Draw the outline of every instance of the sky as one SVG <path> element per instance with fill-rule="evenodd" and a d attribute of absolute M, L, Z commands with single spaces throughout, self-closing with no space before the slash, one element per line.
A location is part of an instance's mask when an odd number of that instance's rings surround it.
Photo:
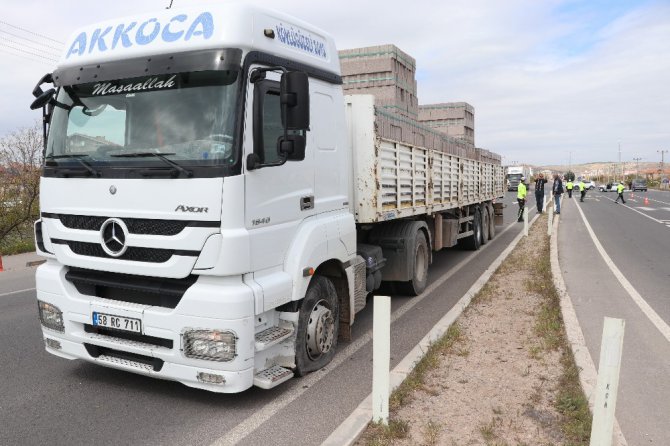
<path fill-rule="evenodd" d="M 670 0 L 474 0 L 354 1 L 256 0 L 256 4 L 269 6 L 300 18 L 332 34 L 339 49 L 393 43 L 417 60 L 418 99 L 420 104 L 465 101 L 475 106 L 475 145 L 503 155 L 503 164 L 524 163 L 539 165 L 617 161 L 621 150 L 621 160 L 661 161 L 659 150 L 670 150 Z M 165 8 L 171 0 L 116 0 L 112 3 L 75 0 L 52 2 L 29 0 L 4 0 L 0 26 L 0 137 L 33 123 L 42 115 L 29 109 L 34 85 L 44 73 L 53 71 L 57 58 L 74 29 L 91 23 Z M 173 8 L 190 4 L 185 0 L 174 0 Z"/>

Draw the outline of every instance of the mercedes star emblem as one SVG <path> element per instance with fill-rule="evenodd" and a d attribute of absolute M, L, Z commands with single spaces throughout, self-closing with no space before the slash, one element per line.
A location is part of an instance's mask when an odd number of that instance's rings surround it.
<path fill-rule="evenodd" d="M 113 185 L 111 186 L 110 186 L 109 190 L 110 194 L 114 195 L 117 191 L 117 188 Z"/>
<path fill-rule="evenodd" d="M 127 228 L 124 222 L 117 218 L 108 218 L 102 225 L 100 230 L 101 244 L 102 249 L 109 255 L 113 257 L 119 257 L 124 254 L 127 248 L 126 243 L 126 236 L 128 232 Z"/>

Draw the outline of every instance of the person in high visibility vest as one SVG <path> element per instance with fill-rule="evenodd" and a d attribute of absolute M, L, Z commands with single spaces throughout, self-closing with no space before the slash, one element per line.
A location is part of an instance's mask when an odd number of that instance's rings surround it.
<path fill-rule="evenodd" d="M 617 203 L 619 199 L 621 199 L 623 204 L 625 204 L 625 200 L 623 194 L 625 187 L 623 184 L 623 180 L 622 182 L 621 180 L 617 186 L 617 191 L 618 195 L 615 201 L 615 205 Z"/>
<path fill-rule="evenodd" d="M 580 192 L 580 202 L 584 202 L 584 198 L 586 194 L 586 191 L 585 186 L 583 180 L 580 180 L 578 184 Z"/>
<path fill-rule="evenodd" d="M 566 184 L 566 188 L 568 193 L 568 197 L 571 198 L 572 196 L 572 192 L 574 185 L 572 181 L 573 180 L 568 179 L 568 181 Z"/>
<path fill-rule="evenodd" d="M 519 207 L 518 216 L 518 222 L 523 222 L 523 216 L 525 205 L 526 200 L 527 190 L 525 183 L 525 177 L 521 177 L 518 187 L 517 192 L 517 199 Z"/>

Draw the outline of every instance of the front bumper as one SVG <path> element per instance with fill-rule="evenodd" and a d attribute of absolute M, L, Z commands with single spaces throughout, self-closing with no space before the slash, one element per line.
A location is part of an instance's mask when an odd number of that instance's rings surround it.
<path fill-rule="evenodd" d="M 42 327 L 47 352 L 68 359 L 81 359 L 104 366 L 163 379 L 177 381 L 188 386 L 216 392 L 229 393 L 240 392 L 252 386 L 254 374 L 254 301 L 251 289 L 242 282 L 241 277 L 200 277 L 185 293 L 175 309 L 114 300 L 81 294 L 74 285 L 64 278 L 68 269 L 52 259 L 38 268 L 36 275 L 37 298 L 58 307 L 63 312 L 64 332 L 59 332 Z M 231 330 L 237 335 L 236 356 L 227 363 L 186 357 L 182 350 L 182 332 L 187 329 Z M 97 330 L 92 324 L 93 311 L 141 320 L 142 334 L 128 336 L 128 332 L 116 332 L 112 330 Z M 225 382 L 217 384 L 200 381 L 197 376 L 202 373 L 222 376 Z"/>

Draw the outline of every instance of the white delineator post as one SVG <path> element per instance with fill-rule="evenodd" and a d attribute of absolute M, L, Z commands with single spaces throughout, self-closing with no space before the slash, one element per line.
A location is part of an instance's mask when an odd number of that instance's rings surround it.
<path fill-rule="evenodd" d="M 390 385 L 390 326 L 391 304 L 390 296 L 374 296 L 373 319 L 373 372 L 372 395 L 372 421 L 378 423 L 388 425 L 389 411 Z"/>
<path fill-rule="evenodd" d="M 625 320 L 605 317 L 604 322 L 599 365 L 593 414 L 592 430 L 590 440 L 590 446 L 611 446 L 613 430 L 615 418 L 615 411 L 618 388 L 625 324 Z"/>
<path fill-rule="evenodd" d="M 528 208 L 526 207 L 524 207 L 523 215 L 524 229 L 524 236 L 528 236 Z"/>
<path fill-rule="evenodd" d="M 552 232 L 553 224 L 553 206 L 550 206 L 547 210 L 547 216 L 548 224 L 547 231 L 547 235 L 551 236 Z"/>

